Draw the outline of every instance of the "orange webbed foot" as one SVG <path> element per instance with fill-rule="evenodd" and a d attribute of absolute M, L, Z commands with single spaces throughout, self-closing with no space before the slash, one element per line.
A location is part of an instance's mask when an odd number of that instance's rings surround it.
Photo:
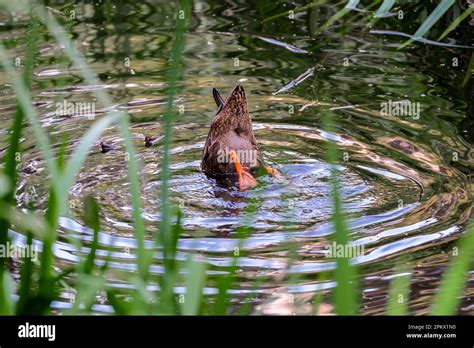
<path fill-rule="evenodd" d="M 270 166 L 265 166 L 265 171 L 266 169 L 267 173 L 274 177 L 280 177 L 281 175 L 281 173 L 277 170 L 273 168 Z"/>
<path fill-rule="evenodd" d="M 229 153 L 229 155 L 232 159 L 234 163 L 238 178 L 238 186 L 240 190 L 246 190 L 258 184 L 257 183 L 257 182 L 253 176 L 248 172 L 244 169 L 235 151 L 231 150 Z"/>

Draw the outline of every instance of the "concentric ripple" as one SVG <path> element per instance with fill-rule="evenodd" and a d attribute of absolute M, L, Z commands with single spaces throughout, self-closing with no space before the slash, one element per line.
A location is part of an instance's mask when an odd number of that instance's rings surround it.
<path fill-rule="evenodd" d="M 411 276 L 414 294 L 420 295 L 413 309 L 424 314 L 448 259 L 451 243 L 463 233 L 472 209 L 472 194 L 469 181 L 452 156 L 454 152 L 465 167 L 473 148 L 459 137 L 449 120 L 461 117 L 464 102 L 453 100 L 429 73 L 418 70 L 420 59 L 416 54 L 393 50 L 377 38 L 344 36 L 344 47 L 340 36 L 330 34 L 322 41 L 300 34 L 284 38 L 288 45 L 274 45 L 271 31 L 261 36 L 225 29 L 230 25 L 224 18 L 197 25 L 187 34 L 182 77 L 175 106 L 185 111 L 173 120 L 169 189 L 171 203 L 182 208 L 184 231 L 179 238 L 177 260 L 184 263 L 189 255 L 198 255 L 209 264 L 207 271 L 210 282 L 227 273 L 238 243 L 238 227 L 249 226 L 250 231 L 242 246 L 245 252 L 238 262 L 239 282 L 230 290 L 236 307 L 246 299 L 252 302 L 255 313 L 274 314 L 311 313 L 311 298 L 317 292 L 328 293 L 335 285 L 333 279 L 320 279 L 318 275 L 336 266 L 327 256 L 333 229 L 330 173 L 332 168 L 325 156 L 328 142 L 337 144 L 340 160 L 335 167 L 339 175 L 342 201 L 353 244 L 361 247 L 362 253 L 351 260 L 360 266 L 363 312 L 375 315 L 384 311 L 388 282 L 399 274 L 391 274 L 396 258 L 413 259 L 416 264 Z M 44 41 L 35 71 L 33 95 L 42 123 L 56 150 L 65 140 L 68 156 L 78 143 L 79 137 L 108 110 L 97 107 L 95 119 L 79 115 L 58 117 L 55 113 L 56 103 L 63 101 L 95 101 L 93 90 L 102 89 L 110 94 L 115 104 L 111 107 L 129 112 L 139 166 L 142 212 L 146 227 L 146 248 L 154 248 L 159 223 L 162 146 L 162 120 L 166 102 L 166 80 L 171 26 L 160 32 L 150 23 L 145 22 L 153 34 L 133 33 L 129 44 L 133 73 L 122 67 L 122 56 L 116 56 L 112 45 L 99 54 L 95 35 L 87 23 L 79 21 L 73 26 L 79 41 L 86 43 L 84 50 L 92 70 L 102 78 L 102 85 L 85 86 L 77 71 L 60 63 L 50 64 L 58 48 L 53 41 Z M 126 296 L 134 286 L 130 281 L 136 270 L 136 244 L 127 171 L 127 156 L 118 130 L 112 127 L 106 130 L 91 152 L 69 192 L 69 215 L 61 217 L 58 241 L 54 244 L 55 266 L 59 270 L 75 265 L 89 250 L 94 233 L 85 226 L 82 214 L 84 196 L 93 195 L 101 205 L 101 227 L 96 263 L 101 266 L 111 254 L 106 282 Z M 200 171 L 201 152 L 215 108 L 211 95 L 213 86 L 225 94 L 237 83 L 244 84 L 256 133 L 266 163 L 281 171 L 281 177 L 260 176 L 258 186 L 245 192 L 219 187 Z M 22 165 L 16 198 L 20 207 L 44 212 L 49 178 L 30 126 L 24 128 Z M 408 99 L 421 102 L 424 108 L 419 119 L 385 115 L 380 112 L 380 102 Z M 2 133 L 15 105 L 13 91 L 0 96 Z M 60 313 L 69 308 L 70 292 L 64 288 L 60 300 L 52 305 Z M 162 254 L 157 250 L 150 272 L 156 277 L 163 273 Z M 93 310 L 103 313 L 114 312 L 106 298 L 98 297 Z M 14 225 L 10 234 L 15 244 L 26 244 L 24 230 Z M 333 133 L 327 132 L 321 121 L 323 112 L 329 112 L 337 128 Z M 107 153 L 99 152 L 99 141 L 117 148 Z M 351 68 L 341 69 L 341 55 L 351 58 Z M 145 135 L 158 138 L 153 147 L 144 147 Z M 319 313 L 333 313 L 328 299 L 320 307 Z M 474 308 L 467 300 L 461 311 L 472 313 Z M 207 295 L 215 294 L 218 290 L 209 284 L 205 289 Z M 0 139 L 0 155 L 5 150 L 6 140 Z M 298 80 L 310 68 L 315 74 Z M 294 263 L 289 262 L 293 250 L 298 255 Z M 158 285 L 149 285 L 149 291 L 159 291 Z M 11 34 L 21 36 L 21 30 L 14 29 Z M 240 65 L 234 66 L 235 56 L 240 58 Z M 181 283 L 174 291 L 185 291 Z M 1 78 L 6 90 L 11 86 Z M 239 29 L 243 20 L 237 15 Z M 294 303 L 287 300 L 294 295 Z"/>

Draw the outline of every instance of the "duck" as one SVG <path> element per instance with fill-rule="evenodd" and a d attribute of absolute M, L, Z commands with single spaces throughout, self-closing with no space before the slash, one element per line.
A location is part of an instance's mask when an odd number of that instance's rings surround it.
<path fill-rule="evenodd" d="M 116 150 L 119 148 L 116 146 L 111 144 L 107 144 L 103 142 L 100 142 L 99 146 L 101 154 L 102 153 L 106 153 L 110 151 Z"/>
<path fill-rule="evenodd" d="M 247 99 L 243 86 L 238 84 L 224 101 L 217 89 L 213 88 L 212 92 L 214 100 L 217 106 L 217 111 L 211 123 L 202 154 L 201 168 L 207 177 L 215 179 L 218 183 L 230 186 L 234 186 L 243 191 L 257 185 L 256 177 L 266 174 L 279 177 L 279 172 L 271 167 L 264 164 L 263 157 L 254 133 L 251 117 L 249 113 Z"/>
<path fill-rule="evenodd" d="M 160 137 L 150 136 L 146 135 L 144 139 L 144 143 L 146 147 L 151 147 L 155 145 L 160 139 Z"/>

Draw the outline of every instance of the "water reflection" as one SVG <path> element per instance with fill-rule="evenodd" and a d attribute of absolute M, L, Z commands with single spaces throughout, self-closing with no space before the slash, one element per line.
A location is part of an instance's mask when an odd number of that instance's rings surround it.
<path fill-rule="evenodd" d="M 379 37 L 360 33 L 341 36 L 331 31 L 315 36 L 307 17 L 317 9 L 298 15 L 292 23 L 284 18 L 264 22 L 260 13 L 278 13 L 277 3 L 263 9 L 237 1 L 234 6 L 195 1 L 191 30 L 187 33 L 180 92 L 174 104 L 185 109 L 174 121 L 171 164 L 170 201 L 183 207 L 183 233 L 179 241 L 178 260 L 184 262 L 189 254 L 201 254 L 209 265 L 209 278 L 213 280 L 227 272 L 238 242 L 236 229 L 244 223 L 252 228 L 243 245 L 246 255 L 238 260 L 240 283 L 230 290 L 238 305 L 249 294 L 257 314 L 312 314 L 311 301 L 317 292 L 324 296 L 317 313 L 329 314 L 334 311 L 328 295 L 335 282 L 318 277 L 335 268 L 324 252 L 332 234 L 330 168 L 324 156 L 327 142 L 335 142 L 344 158 L 337 167 L 341 180 L 343 201 L 353 242 L 364 247 L 365 252 L 352 261 L 360 266 L 363 295 L 362 311 L 370 315 L 383 313 L 395 260 L 410 257 L 417 263 L 411 274 L 413 312 L 425 313 L 447 261 L 449 246 L 464 230 L 472 209 L 472 191 L 466 173 L 472 172 L 473 148 L 468 117 L 459 122 L 459 132 L 453 124 L 467 113 L 468 99 L 450 96 L 450 79 L 440 80 L 416 50 L 397 51 Z M 113 108 L 129 111 L 140 170 L 143 216 L 147 229 L 146 247 L 153 248 L 159 220 L 162 119 L 166 103 L 165 90 L 169 52 L 172 42 L 174 5 L 143 4 L 115 4 L 112 11 L 104 5 L 76 5 L 77 20 L 66 24 L 103 83 L 96 86 L 85 85 L 78 71 L 67 64 L 57 43 L 43 36 L 32 91 L 43 125 L 58 148 L 64 134 L 68 136 L 68 153 L 94 121 L 82 115 L 57 117 L 54 105 L 61 100 L 93 102 L 92 90 L 105 89 L 115 101 Z M 107 283 L 125 293 L 134 286 L 127 281 L 136 270 L 134 236 L 125 151 L 117 129 L 109 128 L 100 140 L 118 148 L 103 154 L 95 147 L 70 190 L 71 213 L 60 220 L 60 237 L 54 248 L 57 267 L 64 268 L 76 264 L 80 257 L 73 242 L 82 241 L 82 252 L 88 253 L 93 233 L 83 225 L 81 199 L 92 193 L 102 206 L 102 230 L 99 235 L 98 266 L 112 253 Z M 284 174 L 278 180 L 262 176 L 257 187 L 244 193 L 222 189 L 200 172 L 200 156 L 215 107 L 210 94 L 212 87 L 230 89 L 238 82 L 245 84 L 255 131 L 266 161 Z M 34 209 L 44 211 L 48 177 L 30 127 L 26 126 L 22 145 L 24 154 L 17 198 L 21 207 L 31 206 L 31 189 L 35 191 Z M 422 104 L 420 119 L 382 114 L 380 103 L 408 99 Z M 7 126 L 15 104 L 12 91 L 0 96 L 2 130 Z M 10 30 L 1 32 L 2 39 L 16 42 L 15 51 L 24 51 L 21 19 Z M 333 133 L 325 131 L 321 119 L 322 110 L 329 110 L 337 127 Z M 151 272 L 154 277 L 163 273 L 161 252 L 157 251 Z M 59 313 L 70 305 L 67 292 L 53 305 Z M 19 227 L 10 232 L 15 243 L 24 244 L 27 239 Z M 290 248 L 295 245 L 299 256 L 294 264 L 288 265 Z M 93 310 L 110 313 L 107 303 L 97 303 Z M 445 56 L 444 48 L 432 48 L 433 57 Z M 144 146 L 145 135 L 157 139 L 151 147 Z M 466 297 L 461 311 L 474 312 Z M 210 285 L 204 291 L 210 296 L 217 291 Z M 249 280 L 261 279 L 261 285 L 255 288 Z M 97 107 L 96 118 L 102 117 L 105 110 Z M 0 146 L 2 154 L 7 142 L 2 136 Z M 453 161 L 452 152 L 459 153 L 459 161 Z M 66 13 L 70 8 L 58 6 L 57 10 Z M 350 66 L 344 66 L 342 58 L 349 58 Z M 248 215 L 249 207 L 256 211 Z"/>

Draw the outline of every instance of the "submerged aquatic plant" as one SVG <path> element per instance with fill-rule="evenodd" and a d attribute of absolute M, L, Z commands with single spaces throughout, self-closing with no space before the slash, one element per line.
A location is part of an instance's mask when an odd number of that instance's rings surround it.
<path fill-rule="evenodd" d="M 418 29 L 412 34 L 398 31 L 388 30 L 371 30 L 372 33 L 395 35 L 410 38 L 398 47 L 400 49 L 407 47 L 415 41 L 449 47 L 457 47 L 472 48 L 472 46 L 465 46 L 439 42 L 444 39 L 474 12 L 474 4 L 467 2 L 460 2 L 458 3 L 454 0 L 441 0 L 438 5 L 434 8 L 432 2 L 422 1 L 409 2 L 397 0 L 377 0 L 369 2 L 364 8 L 359 0 L 346 0 L 332 5 L 335 8 L 343 7 L 330 17 L 327 21 L 317 28 L 319 32 L 327 29 L 339 22 L 344 23 L 343 30 L 365 24 L 367 29 L 374 27 L 377 22 L 394 17 L 401 21 L 403 20 L 407 13 L 417 11 L 421 13 L 421 23 Z M 294 14 L 313 9 L 316 7 L 326 5 L 327 0 L 316 0 L 307 5 L 301 6 L 264 19 L 264 22 L 272 20 L 283 16 L 294 16 Z M 453 20 L 448 26 L 444 26 L 444 30 L 440 36 L 435 40 L 429 40 L 425 37 L 429 34 L 431 29 L 437 25 L 442 27 L 441 18 L 451 10 L 453 14 Z M 351 16 L 362 17 L 355 21 L 346 17 Z M 427 11 L 431 11 L 427 17 L 422 15 Z"/>

